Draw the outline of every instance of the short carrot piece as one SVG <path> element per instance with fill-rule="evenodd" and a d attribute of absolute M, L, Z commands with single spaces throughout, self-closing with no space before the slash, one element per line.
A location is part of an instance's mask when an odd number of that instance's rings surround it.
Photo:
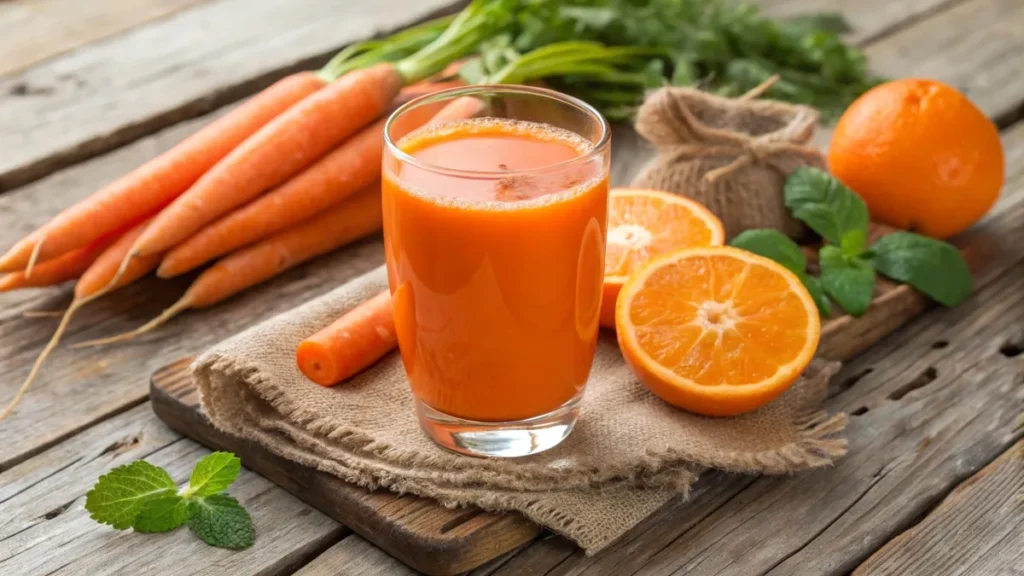
<path fill-rule="evenodd" d="M 209 307 L 315 257 L 345 245 L 379 230 L 382 225 L 382 209 L 378 183 L 311 220 L 297 224 L 277 234 L 224 258 L 198 276 L 181 298 L 157 317 L 137 329 L 115 336 L 75 344 L 76 348 L 122 341 L 155 329 L 185 310 Z"/>
<path fill-rule="evenodd" d="M 13 246 L 0 260 L 0 271 L 13 272 L 26 269 L 31 262 L 48 260 L 90 243 L 151 215 L 183 193 L 206 172 L 248 137 L 294 104 L 323 87 L 326 82 L 313 72 L 299 72 L 279 81 L 170 149 L 63 211 L 49 222 Z"/>
<path fill-rule="evenodd" d="M 89 266 L 82 275 L 75 287 L 73 300 L 63 316 L 54 334 L 37 359 L 28 376 L 9 404 L 0 414 L 0 422 L 11 414 L 37 376 L 45 360 L 58 344 L 75 312 L 86 304 L 120 287 L 135 281 L 155 269 L 159 261 L 159 256 L 155 256 L 133 259 L 115 283 L 111 283 L 123 260 L 135 241 L 142 233 L 150 221 L 148 220 L 137 225 L 108 246 Z"/>
<path fill-rule="evenodd" d="M 383 129 L 386 119 L 381 119 L 363 129 L 334 150 L 277 188 L 207 226 L 167 253 L 156 273 L 163 278 L 170 278 L 192 270 L 216 258 L 274 234 L 294 224 L 307 220 L 379 180 L 381 174 Z M 444 106 L 445 102 L 425 103 L 401 118 L 402 124 L 393 127 L 393 133 L 405 133 L 422 125 Z"/>
<path fill-rule="evenodd" d="M 200 178 L 195 184 L 160 213 L 132 250 L 132 256 L 144 256 L 171 249 L 186 240 L 207 224 L 287 180 L 350 136 L 382 115 L 405 83 L 394 64 L 384 63 L 350 72 L 311 95 L 276 118 L 250 137 Z"/>
<path fill-rule="evenodd" d="M 385 291 L 362 303 L 299 344 L 296 355 L 299 368 L 305 376 L 314 382 L 323 386 L 332 386 L 347 379 L 371 365 L 397 346 L 397 339 L 394 327 L 392 301 L 389 293 Z"/>

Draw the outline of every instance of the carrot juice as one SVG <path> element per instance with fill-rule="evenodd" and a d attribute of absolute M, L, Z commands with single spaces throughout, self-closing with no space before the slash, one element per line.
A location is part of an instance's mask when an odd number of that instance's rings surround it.
<path fill-rule="evenodd" d="M 426 126 L 394 142 L 394 155 L 386 154 L 382 187 L 387 264 L 400 350 L 415 398 L 425 407 L 445 417 L 480 423 L 507 423 L 550 415 L 579 398 L 590 372 L 597 339 L 607 211 L 608 179 L 607 134 L 598 140 L 552 124 L 515 118 L 479 117 Z"/>

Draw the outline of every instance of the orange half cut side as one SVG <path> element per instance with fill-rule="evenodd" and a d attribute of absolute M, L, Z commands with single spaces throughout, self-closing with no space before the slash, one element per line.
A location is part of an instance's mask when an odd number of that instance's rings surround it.
<path fill-rule="evenodd" d="M 610 191 L 608 232 L 607 239 L 604 282 L 600 323 L 603 327 L 614 328 L 615 304 L 620 290 L 629 277 L 656 256 L 687 247 L 722 245 L 726 236 L 720 220 L 703 205 L 686 197 L 663 191 L 643 189 L 617 188 Z"/>
<path fill-rule="evenodd" d="M 729 416 L 751 411 L 777 398 L 800 376 L 814 356 L 820 336 L 820 318 L 812 298 L 794 274 L 773 261 L 729 246 L 684 249 L 656 259 L 624 284 L 615 310 L 618 339 L 624 358 L 646 387 L 669 403 L 693 412 L 711 416 Z"/>

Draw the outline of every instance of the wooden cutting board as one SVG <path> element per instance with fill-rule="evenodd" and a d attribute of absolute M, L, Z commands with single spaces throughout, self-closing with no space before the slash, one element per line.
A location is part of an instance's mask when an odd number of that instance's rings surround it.
<path fill-rule="evenodd" d="M 231 451 L 240 456 L 246 467 L 259 473 L 346 526 L 415 569 L 434 576 L 461 574 L 532 540 L 541 529 L 518 514 L 494 514 L 475 509 L 447 509 L 432 500 L 382 491 L 370 492 L 325 473 L 310 469 L 279 457 L 254 443 L 217 431 L 201 411 L 197 390 L 188 373 L 189 357 L 156 371 L 151 380 L 151 400 L 155 413 L 173 429 L 213 449 Z M 845 361 L 855 356 L 925 310 L 929 305 L 927 299 L 908 287 L 879 278 L 873 302 L 866 314 L 858 318 L 840 314 L 824 322 L 818 356 Z M 972 253 L 966 250 L 965 255 L 975 272 L 982 264 L 972 260 Z M 878 228 L 872 236 L 885 232 Z"/>

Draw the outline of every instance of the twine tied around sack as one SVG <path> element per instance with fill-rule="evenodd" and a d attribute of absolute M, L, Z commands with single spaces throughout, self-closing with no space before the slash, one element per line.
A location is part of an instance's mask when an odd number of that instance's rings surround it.
<path fill-rule="evenodd" d="M 755 100 L 774 83 L 775 77 L 738 98 L 721 97 L 690 88 L 666 87 L 652 93 L 637 112 L 636 131 L 657 148 L 657 155 L 634 180 L 633 186 L 671 191 L 701 202 L 721 219 L 728 238 L 750 228 L 775 228 L 795 238 L 802 234 L 804 226 L 790 216 L 783 202 L 783 188 L 788 175 L 801 166 L 825 167 L 824 156 L 814 147 L 808 145 L 818 121 L 818 113 L 810 107 L 769 100 Z"/>

